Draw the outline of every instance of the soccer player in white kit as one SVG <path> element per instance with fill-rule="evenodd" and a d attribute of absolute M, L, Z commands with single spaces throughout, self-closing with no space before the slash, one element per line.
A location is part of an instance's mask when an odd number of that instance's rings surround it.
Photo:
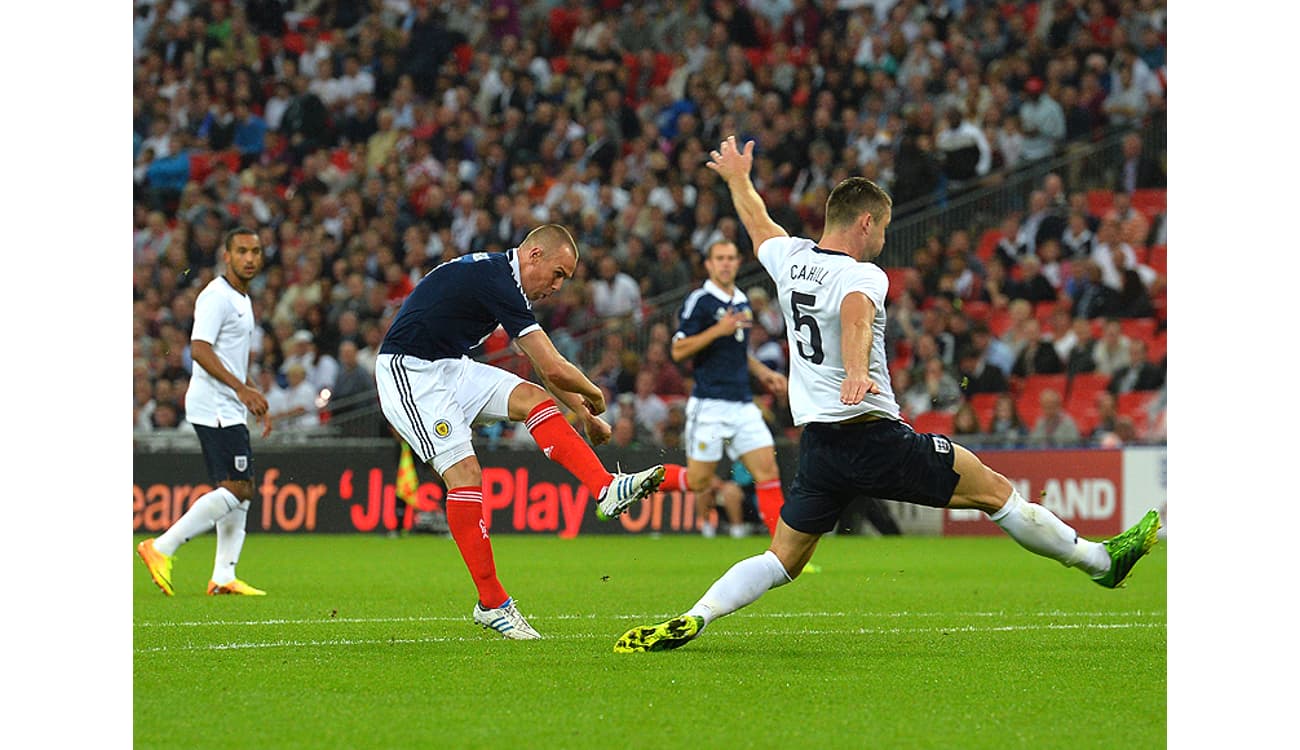
<path fill-rule="evenodd" d="M 235 571 L 245 538 L 247 515 L 254 493 L 253 469 L 247 413 L 263 418 L 263 438 L 271 432 L 266 396 L 259 392 L 248 375 L 252 339 L 257 329 L 248 292 L 249 283 L 262 270 L 264 258 L 257 232 L 242 228 L 229 231 L 223 241 L 224 273 L 209 283 L 196 299 L 191 347 L 194 364 L 186 397 L 186 419 L 195 427 L 214 489 L 198 498 L 172 526 L 159 537 L 143 540 L 136 548 L 153 581 L 168 596 L 174 595 L 171 574 L 176 548 L 215 527 L 217 543 L 212 577 L 206 590 L 209 595 L 262 595 L 266 593 L 236 578 Z"/>
<path fill-rule="evenodd" d="M 791 237 L 772 220 L 751 181 L 753 141 L 738 149 L 733 135 L 712 152 L 709 166 L 727 183 L 735 206 L 762 263 L 777 285 L 791 352 L 790 403 L 795 424 L 803 426 L 798 469 L 769 550 L 734 564 L 685 614 L 654 625 L 632 628 L 615 643 L 615 653 L 673 649 L 697 637 L 709 623 L 753 602 L 770 589 L 789 583 L 801 573 L 822 535 L 832 530 L 844 506 L 860 494 L 944 508 L 979 509 L 1025 549 L 1081 570 L 1105 588 L 1119 586 L 1156 541 L 1160 523 L 1155 509 L 1130 529 L 1104 542 L 1087 541 L 1043 506 L 1026 501 L 1004 476 L 985 465 L 970 451 L 939 434 L 917 434 L 902 420 L 890 386 L 884 343 L 887 276 L 871 261 L 882 252 L 893 203 L 885 192 L 865 178 L 848 178 L 835 187 L 827 200 L 824 230 L 820 241 Z"/>

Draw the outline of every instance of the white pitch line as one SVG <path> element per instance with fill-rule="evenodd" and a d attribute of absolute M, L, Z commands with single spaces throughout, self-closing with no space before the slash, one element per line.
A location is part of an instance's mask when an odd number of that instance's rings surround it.
<path fill-rule="evenodd" d="M 760 612 L 746 613 L 747 618 L 782 618 L 850 617 L 875 618 L 952 617 L 964 618 L 1021 617 L 1044 618 L 1069 617 L 1163 617 L 1166 613 L 1160 610 L 1146 610 L 1103 612 L 1072 612 L 1059 610 L 1027 613 L 1000 611 L 961 612 Z M 177 621 L 135 622 L 137 627 L 257 626 L 382 623 L 459 622 L 470 618 L 466 616 L 433 616 L 358 618 L 332 617 L 288 619 Z M 589 614 L 529 615 L 528 620 L 550 621 L 585 620 L 640 620 L 663 619 L 680 613 L 656 613 L 599 615 Z"/>
<path fill-rule="evenodd" d="M 217 644 L 151 647 L 133 650 L 137 654 L 194 651 L 219 651 L 268 648 L 317 648 L 337 646 L 397 645 L 491 641 L 496 639 L 480 635 L 476 636 L 461 636 L 408 638 L 302 640 L 290 640 L 234 642 Z M 782 636 L 859 635 L 890 635 L 932 633 L 987 633 L 1047 630 L 1103 630 L 1165 627 L 1164 623 L 1098 623 L 1054 624 L 1003 626 L 965 626 L 926 628 L 859 628 L 837 629 L 807 629 L 781 632 Z M 543 640 L 568 640 L 611 639 L 610 633 L 583 633 L 545 636 Z M 755 637 L 773 635 L 770 631 L 728 631 L 718 637 Z"/>

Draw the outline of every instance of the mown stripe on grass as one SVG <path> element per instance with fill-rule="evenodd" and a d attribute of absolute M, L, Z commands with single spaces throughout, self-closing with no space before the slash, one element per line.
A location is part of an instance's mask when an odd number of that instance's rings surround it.
<path fill-rule="evenodd" d="M 953 617 L 989 618 L 1009 616 L 1039 618 L 1079 617 L 1164 617 L 1166 612 L 1157 610 L 1145 610 L 1101 612 L 1075 612 L 1056 610 L 1039 612 L 982 611 L 974 612 L 762 612 L 745 613 L 747 618 L 779 618 L 849 617 L 876 618 Z M 136 622 L 135 627 L 255 626 L 314 625 L 333 623 L 387 623 L 450 622 L 467 621 L 470 615 L 460 616 L 443 616 L 352 618 L 333 617 L 286 619 L 173 621 Z M 660 612 L 635 614 L 588 614 L 528 615 L 529 620 L 634 620 L 664 619 L 681 613 Z"/>
<path fill-rule="evenodd" d="M 1164 623 L 1129 622 L 1125 623 L 1095 623 L 986 626 L 961 625 L 949 627 L 895 628 L 804 629 L 779 632 L 783 636 L 803 636 L 890 635 L 936 633 L 940 634 L 1017 632 L 1047 630 L 1105 630 L 1166 627 Z M 317 648 L 337 646 L 403 645 L 494 640 L 481 635 L 471 636 L 433 636 L 417 638 L 346 639 L 253 641 L 206 644 L 187 644 L 183 646 L 163 646 L 135 649 L 135 654 L 194 651 L 217 651 L 270 648 Z M 543 640 L 565 640 L 610 639 L 610 633 L 548 634 Z M 740 631 L 728 630 L 724 637 L 765 637 L 773 635 L 773 631 Z"/>

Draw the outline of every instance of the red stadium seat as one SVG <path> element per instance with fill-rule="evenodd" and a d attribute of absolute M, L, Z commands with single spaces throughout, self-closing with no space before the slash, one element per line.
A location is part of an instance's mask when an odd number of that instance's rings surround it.
<path fill-rule="evenodd" d="M 1129 319 L 1120 319 L 1121 330 L 1124 335 L 1132 339 L 1140 339 L 1149 345 L 1155 336 L 1157 324 L 1155 318 L 1133 318 Z"/>
<path fill-rule="evenodd" d="M 1067 404 L 1072 409 L 1074 405 L 1086 405 L 1090 407 L 1095 403 L 1096 393 L 1107 389 L 1110 377 L 1102 373 L 1094 372 L 1074 374 L 1069 380 Z"/>
<path fill-rule="evenodd" d="M 1167 207 L 1167 194 L 1164 188 L 1146 188 L 1135 190 L 1132 196 L 1132 207 L 1150 220 L 1165 212 Z"/>
<path fill-rule="evenodd" d="M 1026 430 L 1032 430 L 1041 414 L 1041 406 L 1037 400 L 1030 401 L 1022 399 L 1017 399 L 1016 404 L 1016 410 Z"/>
<path fill-rule="evenodd" d="M 986 428 L 989 424 L 992 418 L 995 406 L 998 398 L 1001 394 L 993 393 L 977 393 L 969 396 L 968 401 L 975 412 L 978 420 L 981 426 Z"/>
<path fill-rule="evenodd" d="M 890 267 L 884 269 L 889 281 L 889 288 L 887 294 L 887 301 L 892 302 L 897 300 L 905 289 L 905 282 L 907 273 L 909 269 L 906 267 Z"/>
<path fill-rule="evenodd" d="M 910 421 L 914 430 L 919 433 L 937 433 L 948 435 L 952 432 L 954 415 L 948 412 L 938 411 L 928 411 L 915 416 Z"/>
<path fill-rule="evenodd" d="M 988 325 L 993 336 L 998 337 L 1003 336 L 1011 325 L 1011 320 L 1009 310 L 1005 308 L 992 310 L 988 321 Z"/>
<path fill-rule="evenodd" d="M 211 173 L 214 154 L 211 152 L 196 150 L 189 151 L 189 180 L 201 183 Z"/>
<path fill-rule="evenodd" d="M 1167 275 L 1167 245 L 1154 245 L 1149 250 L 1146 265 L 1152 268 L 1162 275 Z"/>
<path fill-rule="evenodd" d="M 1123 415 L 1130 415 L 1134 412 L 1141 411 L 1145 412 L 1148 405 L 1156 395 L 1157 391 L 1131 391 L 1126 393 L 1122 393 L 1117 396 L 1117 411 Z"/>
<path fill-rule="evenodd" d="M 1104 189 L 1093 189 L 1088 191 L 1086 195 L 1087 209 L 1092 215 L 1100 217 L 1110 210 L 1113 204 L 1113 196 L 1112 191 Z"/>
<path fill-rule="evenodd" d="M 1153 337 L 1149 343 L 1147 350 L 1148 360 L 1155 363 L 1159 363 L 1166 356 L 1167 350 L 1167 333 L 1163 331 Z"/>
<path fill-rule="evenodd" d="M 1147 408 L 1156 395 L 1156 391 L 1135 391 L 1126 393 L 1119 394 L 1117 398 L 1117 412 L 1122 416 L 1127 417 L 1132 420 L 1139 436 L 1144 435 L 1151 419 Z"/>
<path fill-rule="evenodd" d="M 1167 321 L 1167 296 L 1163 293 L 1152 299 L 1152 304 L 1154 308 L 1157 319 L 1163 323 Z"/>
<path fill-rule="evenodd" d="M 1034 423 L 1041 412 L 1040 398 L 1043 391 L 1047 389 L 1052 389 L 1062 396 L 1063 405 L 1067 390 L 1067 375 L 1033 375 L 1020 379 L 1016 397 L 1016 406 L 1022 419 L 1028 428 L 1032 429 Z"/>
<path fill-rule="evenodd" d="M 1070 408 L 1066 410 L 1075 422 L 1081 436 L 1086 437 L 1095 429 L 1100 420 L 1100 415 L 1094 406 L 1086 409 L 1078 409 Z"/>
<path fill-rule="evenodd" d="M 474 51 L 472 46 L 468 44 L 460 44 L 455 47 L 453 51 L 454 56 L 457 62 L 459 72 L 463 75 L 467 74 L 471 66 Z"/>
<path fill-rule="evenodd" d="M 960 311 L 972 322 L 988 322 L 992 312 L 991 306 L 988 302 L 980 301 L 971 301 L 963 303 Z"/>
<path fill-rule="evenodd" d="M 987 229 L 981 234 L 976 251 L 977 257 L 986 262 L 991 261 L 994 256 L 997 243 L 1001 240 L 1002 234 L 1000 230 L 996 229 Z"/>
<path fill-rule="evenodd" d="M 290 54 L 296 57 L 302 54 L 305 48 L 305 41 L 303 36 L 300 32 L 293 30 L 289 30 L 282 38 L 282 44 L 285 51 Z"/>
<path fill-rule="evenodd" d="M 1018 406 L 1026 401 L 1032 401 L 1036 409 L 1041 393 L 1045 390 L 1055 390 L 1063 399 L 1067 396 L 1068 384 L 1068 377 L 1064 374 L 1051 375 L 1045 374 L 1037 374 L 1024 377 L 1020 382 L 1020 386 L 1017 392 L 1017 400 Z"/>

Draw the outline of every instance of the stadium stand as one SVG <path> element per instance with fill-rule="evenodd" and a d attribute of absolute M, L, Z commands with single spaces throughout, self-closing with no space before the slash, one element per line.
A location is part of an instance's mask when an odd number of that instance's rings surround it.
<path fill-rule="evenodd" d="M 1058 230 L 1069 208 L 1083 209 L 1094 224 L 1112 210 L 1122 168 L 1121 135 L 1139 133 L 1145 160 L 1130 201 L 1148 235 L 1129 239 L 1146 288 L 1103 294 L 1110 315 L 1151 308 L 1123 321 L 1126 332 L 1147 342 L 1149 359 L 1164 363 L 1166 350 L 1165 91 L 1163 61 L 1164 3 L 1058 4 L 1054 15 L 1037 2 L 965 2 L 947 16 L 935 10 L 949 4 L 899 0 L 878 16 L 873 3 L 807 3 L 822 21 L 820 37 L 793 44 L 770 19 L 740 3 L 651 3 L 650 26 L 638 26 L 620 2 L 507 2 L 504 21 L 474 3 L 293 4 L 223 0 L 158 3 L 137 0 L 134 28 L 133 425 L 139 435 L 177 429 L 153 418 L 163 403 L 183 417 L 193 297 L 219 270 L 219 236 L 234 225 L 261 230 L 269 265 L 252 290 L 262 335 L 255 343 L 256 368 L 280 376 L 297 331 L 310 332 L 315 360 L 336 359 L 340 340 L 356 341 L 366 366 L 406 290 L 434 265 L 466 252 L 504 250 L 540 221 L 569 225 L 582 247 L 583 261 L 565 293 L 536 307 L 537 315 L 579 365 L 592 369 L 613 353 L 606 383 L 616 394 L 653 338 L 671 334 L 681 297 L 705 278 L 699 252 L 713 237 L 730 236 L 752 254 L 725 193 L 701 164 L 726 132 L 758 140 L 755 181 L 773 201 L 772 216 L 791 233 L 815 237 L 818 193 L 853 173 L 873 178 L 895 196 L 895 220 L 882 264 L 890 278 L 890 314 L 908 289 L 916 310 L 943 307 L 956 338 L 985 320 L 996 337 L 1004 333 L 1013 286 L 990 291 L 985 282 L 1004 218 L 1015 218 L 1025 241 L 1036 245 Z M 990 147 L 988 170 L 972 179 L 952 179 L 938 142 L 950 107 L 963 112 Z M 589 278 L 606 255 L 642 285 L 638 318 L 600 319 L 592 310 Z M 1063 113 L 1071 134 L 1051 137 L 1016 132 L 1031 79 L 1054 101 L 1095 93 Z M 1036 314 L 1075 304 L 1085 291 L 1086 258 L 1073 256 L 1052 269 L 1058 300 L 1037 303 Z M 1127 67 L 1145 105 L 1135 120 L 1114 126 L 1102 106 Z M 322 409 L 322 435 L 336 435 L 367 409 L 337 402 Z M 832 146 L 832 168 L 809 172 L 809 150 L 819 142 Z M 920 327 L 903 326 L 892 350 L 910 354 Z M 1037 411 L 1025 382 L 1017 393 L 1027 423 Z M 1049 194 L 1047 215 L 1028 214 L 1034 192 Z M 751 262 L 742 276 L 742 289 L 766 282 Z M 522 359 L 494 339 L 483 356 Z M 984 424 L 991 404 L 988 394 L 969 398 Z M 233 179 L 220 184 L 213 177 L 216 163 L 225 162 Z M 930 266 L 915 266 L 916 250 L 932 245 Z M 1158 30 L 1159 49 L 1143 48 L 1147 28 Z M 651 277 L 678 279 L 674 288 L 651 287 Z M 1092 261 L 1114 262 L 1092 242 Z M 1076 376 L 1063 395 L 1090 381 Z"/>

